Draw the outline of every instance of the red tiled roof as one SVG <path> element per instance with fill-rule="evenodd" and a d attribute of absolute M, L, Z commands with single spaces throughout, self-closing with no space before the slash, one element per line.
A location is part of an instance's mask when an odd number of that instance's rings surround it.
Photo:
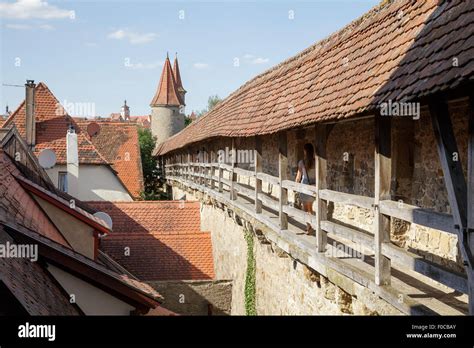
<path fill-rule="evenodd" d="M 129 290 L 139 293 L 139 297 L 143 300 L 152 308 L 156 307 L 158 301 L 162 300 L 162 296 L 149 285 L 140 281 L 131 278 L 125 274 L 120 274 L 107 268 L 103 265 L 69 248 L 67 248 L 55 242 L 50 240 L 35 232 L 18 226 L 11 226 L 9 224 L 6 226 L 10 228 L 12 237 L 20 240 L 21 242 L 29 244 L 37 244 L 40 256 L 48 260 L 58 264 L 58 266 L 77 273 L 81 273 L 86 279 L 93 280 L 114 291 L 124 294 L 130 294 Z M 137 297 L 132 295 L 132 298 L 137 301 Z"/>
<path fill-rule="evenodd" d="M 173 75 L 176 83 L 176 87 L 178 91 L 185 91 L 184 87 L 183 86 L 181 78 L 180 73 L 179 65 L 177 56 L 176 55 L 173 65 Z M 183 102 L 181 99 L 181 104 L 183 104 Z"/>
<path fill-rule="evenodd" d="M 97 262 L 74 251 L 35 200 L 30 196 L 29 192 L 49 201 L 69 214 L 94 227 L 97 231 L 108 232 L 101 221 L 79 207 L 71 208 L 67 201 L 51 192 L 44 187 L 36 184 L 22 176 L 18 168 L 21 163 L 12 161 L 8 155 L 0 147 L 0 242 L 13 240 L 18 243 L 38 245 L 38 250 L 41 257 L 75 274 L 79 273 L 92 283 L 100 283 L 102 289 L 107 288 L 109 293 L 114 294 L 120 293 L 129 304 L 139 304 L 140 308 L 154 308 L 161 297 L 155 290 L 148 285 L 112 270 Z M 57 285 L 43 267 L 43 263 L 26 262 L 9 259 L 4 262 L 0 259 L 0 282 L 4 283 L 30 314 L 82 314 L 73 308 L 64 308 L 70 299 L 63 290 L 56 289 Z M 18 138 L 17 142 L 22 145 L 22 140 L 15 132 L 11 131 Z M 29 168 L 35 171 L 35 166 Z M 43 175 L 40 171 L 36 175 Z"/>
<path fill-rule="evenodd" d="M 144 190 L 143 175 L 137 125 L 133 123 L 123 122 L 96 122 L 100 127 L 100 132 L 89 140 L 104 157 L 107 162 L 111 163 L 118 176 L 133 198 L 137 199 L 140 198 L 140 193 Z M 87 133 L 87 127 L 92 121 L 78 121 L 77 124 L 82 129 L 82 133 Z"/>
<path fill-rule="evenodd" d="M 105 222 L 98 218 L 76 205 L 71 208 L 70 202 L 63 198 L 50 191 L 39 185 L 19 175 L 15 177 L 19 184 L 28 191 L 50 202 L 59 208 L 74 216 L 94 228 L 98 231 L 104 233 L 108 233 L 110 229 Z"/>
<path fill-rule="evenodd" d="M 45 84 L 42 82 L 36 86 L 35 93 L 36 142 L 35 151 L 35 155 L 39 154 L 41 150 L 48 148 L 53 150 L 56 154 L 58 164 L 66 164 L 66 137 L 67 131 L 70 125 L 75 125 L 75 120 L 69 116 L 56 98 Z M 83 164 L 107 164 L 107 162 L 87 138 L 84 134 L 78 133 L 79 162 Z M 23 101 L 7 120 L 2 127 L 8 127 L 14 124 L 22 137 L 26 137 L 25 122 L 25 101 Z"/>
<path fill-rule="evenodd" d="M 129 271 L 143 281 L 170 280 L 197 280 L 214 278 L 211 237 L 209 233 L 200 232 L 192 234 L 155 235 L 144 233 L 109 235 L 101 240 L 101 248 Z M 124 247 L 129 247 L 130 255 L 126 256 L 124 252 Z"/>
<path fill-rule="evenodd" d="M 150 128 L 151 126 L 151 119 L 150 115 L 144 115 L 142 116 L 130 116 L 130 120 L 133 122 L 135 122 L 142 127 L 146 128 Z"/>
<path fill-rule="evenodd" d="M 110 119 L 115 121 L 116 120 L 121 120 L 122 118 L 120 113 L 111 113 L 110 115 Z"/>
<path fill-rule="evenodd" d="M 168 56 L 165 61 L 157 91 L 150 104 L 150 106 L 164 105 L 177 106 L 181 105 L 181 101 L 179 95 L 170 62 Z"/>
<path fill-rule="evenodd" d="M 160 145 L 154 153 L 163 154 L 191 143 L 217 136 L 238 137 L 268 134 L 321 121 L 343 119 L 365 113 L 374 112 L 380 103 L 388 101 L 415 100 L 434 93 L 473 83 L 474 77 L 474 1 L 448 1 L 428 0 L 424 1 L 389 1 L 375 8 L 343 29 L 246 83 L 207 114 Z M 457 58 L 457 64 L 453 64 L 453 58 Z"/>
<path fill-rule="evenodd" d="M 140 233 L 163 234 L 184 234 L 200 232 L 200 206 L 199 202 L 182 201 L 153 201 L 131 202 L 109 202 L 101 201 L 99 202 L 86 202 L 89 206 L 98 211 L 105 212 L 111 216 L 113 220 L 113 234 L 124 233 Z"/>
<path fill-rule="evenodd" d="M 37 231 L 40 234 L 65 246 L 70 247 L 68 243 L 59 231 L 48 218 L 36 202 L 19 183 L 16 177 L 21 174 L 10 158 L 0 148 L 0 221 L 6 221 L 13 218 L 16 223 L 29 229 Z"/>
<path fill-rule="evenodd" d="M 55 282 L 51 281 L 51 276 L 42 264 L 38 262 L 32 262 L 26 258 L 2 257 L 0 260 L 0 282 L 4 284 L 19 302 L 29 315 L 77 315 L 82 314 L 76 305 L 71 304 L 63 289 Z M 0 224 L 0 243 L 4 244 L 8 243 L 16 245 L 16 241 L 4 231 L 4 227 Z"/>
<path fill-rule="evenodd" d="M 214 277 L 211 236 L 209 232 L 200 232 L 200 207 L 199 202 L 176 201 L 157 201 L 155 202 L 88 202 L 88 205 L 99 211 L 105 212 L 111 216 L 113 223 L 113 232 L 101 240 L 101 248 L 129 271 L 141 280 L 172 280 L 211 279 Z M 125 246 L 130 247 L 131 256 L 125 256 L 124 251 Z"/>

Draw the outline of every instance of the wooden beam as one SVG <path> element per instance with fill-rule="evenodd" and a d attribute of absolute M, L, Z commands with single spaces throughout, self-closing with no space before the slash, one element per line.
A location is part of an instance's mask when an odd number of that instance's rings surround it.
<path fill-rule="evenodd" d="M 379 203 L 383 200 L 390 200 L 391 174 L 391 117 L 381 116 L 378 112 L 375 116 L 375 184 L 374 215 L 374 229 L 375 243 L 374 247 L 375 261 L 375 283 L 378 285 L 390 285 L 391 271 L 390 259 L 383 255 L 382 244 L 386 243 L 390 243 L 390 217 L 381 213 Z"/>
<path fill-rule="evenodd" d="M 327 189 L 327 155 L 326 150 L 327 142 L 328 126 L 324 124 L 317 124 L 314 129 L 315 135 L 315 162 L 316 180 L 315 182 L 317 195 L 316 200 L 316 226 L 315 230 L 317 242 L 317 252 L 326 252 L 327 234 L 321 226 L 321 221 L 327 220 L 327 201 L 322 199 L 319 193 L 322 190 Z"/>
<path fill-rule="evenodd" d="M 191 174 L 192 176 L 191 169 L 191 155 L 188 148 L 187 153 L 187 173 L 186 178 L 189 182 L 191 179 Z"/>
<path fill-rule="evenodd" d="M 406 268 L 414 271 L 428 277 L 453 289 L 463 293 L 467 293 L 467 281 L 465 275 L 445 268 L 442 266 L 429 261 L 425 259 L 421 256 L 396 246 L 395 244 L 382 244 L 382 252 L 389 257 L 394 264 L 398 264 Z"/>
<path fill-rule="evenodd" d="M 258 178 L 258 173 L 262 173 L 262 141 L 261 137 L 257 135 L 254 139 L 255 141 L 254 159 L 255 181 L 255 195 L 254 199 L 255 205 L 255 212 L 258 214 L 262 212 L 262 202 L 259 198 L 259 195 L 262 191 L 262 180 Z"/>
<path fill-rule="evenodd" d="M 284 211 L 284 206 L 286 206 L 288 202 L 288 193 L 287 189 L 283 187 L 282 182 L 287 179 L 288 160 L 287 137 L 287 131 L 283 131 L 279 133 L 279 185 L 280 189 L 279 206 L 279 223 L 280 229 L 285 230 L 288 228 L 288 219 L 287 215 Z"/>
<path fill-rule="evenodd" d="M 216 154 L 214 149 L 213 147 L 210 154 L 211 158 L 210 160 L 211 162 L 210 170 L 209 174 L 211 178 L 210 181 L 210 186 L 211 190 L 214 190 L 215 188 L 215 182 L 213 179 L 215 173 L 213 172 L 215 171 L 214 164 L 216 160 Z"/>
<path fill-rule="evenodd" d="M 319 193 L 321 199 L 337 203 L 342 203 L 346 205 L 354 205 L 361 208 L 368 209 L 373 209 L 374 199 L 370 197 L 352 194 L 325 189 L 321 189 Z"/>
<path fill-rule="evenodd" d="M 467 218 L 467 213 L 466 209 L 467 203 L 467 190 L 466 181 L 463 172 L 458 149 L 452 126 L 447 103 L 441 97 L 431 100 L 429 106 L 434 133 L 437 141 L 439 155 L 443 172 L 450 205 L 456 223 L 461 231 L 466 226 Z"/>
<path fill-rule="evenodd" d="M 235 138 L 231 138 L 231 146 L 232 160 L 231 164 L 230 181 L 230 190 L 229 192 L 231 201 L 232 200 L 236 200 L 237 196 L 236 192 L 234 188 L 234 184 L 236 180 L 236 174 L 234 171 L 235 166 L 236 162 L 237 152 L 235 145 Z"/>
<path fill-rule="evenodd" d="M 442 168 L 449 201 L 455 223 L 455 227 L 458 237 L 459 249 L 461 253 L 468 280 L 469 313 L 474 316 L 474 279 L 472 250 L 470 245 L 471 233 L 468 224 L 468 217 L 467 186 L 462 167 L 449 113 L 448 105 L 442 97 L 439 96 L 430 100 L 429 106 L 434 132 L 437 142 L 439 155 Z M 471 151 L 473 147 L 472 141 L 472 129 L 469 129 L 469 135 L 468 162 L 470 157 L 472 167 L 472 156 Z M 472 125 L 472 99 L 471 97 L 469 116 L 470 126 Z M 468 172 L 468 178 L 472 184 L 472 172 Z"/>
<path fill-rule="evenodd" d="M 469 311 L 470 315 L 474 315 L 474 277 L 472 273 L 473 264 L 472 263 L 472 256 L 474 253 L 474 92 L 471 91 L 469 98 L 468 144 L 468 161 L 467 184 L 467 219 L 466 242 L 467 253 L 471 260 L 469 267 L 472 272 L 468 272 L 468 285 L 469 307 Z"/>

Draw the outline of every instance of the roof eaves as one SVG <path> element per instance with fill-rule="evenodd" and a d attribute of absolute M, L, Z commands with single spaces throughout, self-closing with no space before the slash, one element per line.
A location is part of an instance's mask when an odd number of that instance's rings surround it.
<path fill-rule="evenodd" d="M 32 193 L 47 201 L 52 204 L 58 208 L 75 217 L 98 231 L 107 234 L 112 231 L 101 219 L 97 218 L 81 208 L 77 206 L 71 207 L 70 203 L 64 199 L 36 184 L 27 179 L 20 175 L 16 175 L 15 177 L 23 188 Z"/>
<path fill-rule="evenodd" d="M 148 285 L 142 282 L 130 279 L 108 269 L 104 266 L 78 253 L 44 237 L 22 226 L 6 222 L 1 222 L 7 229 L 10 232 L 29 242 L 37 243 L 39 247 L 39 251 L 40 255 L 59 267 L 71 271 L 82 278 L 86 278 L 89 282 L 94 283 L 110 293 L 121 294 L 125 296 L 129 301 L 151 308 L 155 308 L 163 301 L 163 297 L 155 290 Z M 136 285 L 141 285 L 148 290 L 146 291 Z"/>

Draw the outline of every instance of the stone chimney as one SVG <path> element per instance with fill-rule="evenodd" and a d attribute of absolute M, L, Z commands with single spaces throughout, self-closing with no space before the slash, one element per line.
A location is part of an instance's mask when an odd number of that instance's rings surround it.
<path fill-rule="evenodd" d="M 70 127 L 67 133 L 66 139 L 67 153 L 67 193 L 74 197 L 78 197 L 79 191 L 79 182 L 78 184 L 79 176 L 79 169 L 78 148 L 78 144 L 77 135 L 73 127 Z"/>
<path fill-rule="evenodd" d="M 26 125 L 25 123 L 26 136 L 26 140 L 27 144 L 30 148 L 34 148 L 36 139 L 36 133 L 35 110 L 35 90 L 36 84 L 35 86 L 34 80 L 27 80 L 25 87 L 25 105 L 26 103 L 25 112 L 25 117 Z"/>

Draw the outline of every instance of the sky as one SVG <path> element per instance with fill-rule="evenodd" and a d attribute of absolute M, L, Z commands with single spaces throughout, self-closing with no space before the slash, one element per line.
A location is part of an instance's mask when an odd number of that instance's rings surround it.
<path fill-rule="evenodd" d="M 233 0 L 181 1 L 138 0 L 94 1 L 89 0 L 63 1 L 24 0 L 8 1 L 0 0 L 0 114 L 4 113 L 6 105 L 13 111 L 24 98 L 24 84 L 27 79 L 44 82 L 73 116 L 108 116 L 113 112 L 119 112 L 125 98 L 130 108 L 131 115 L 146 115 L 150 113 L 150 102 L 156 90 L 167 51 L 173 60 L 177 51 L 183 85 L 186 90 L 186 114 L 206 107 L 209 96 L 214 95 L 224 98 L 252 78 L 342 28 L 378 4 L 380 0 L 242 1 Z"/>

